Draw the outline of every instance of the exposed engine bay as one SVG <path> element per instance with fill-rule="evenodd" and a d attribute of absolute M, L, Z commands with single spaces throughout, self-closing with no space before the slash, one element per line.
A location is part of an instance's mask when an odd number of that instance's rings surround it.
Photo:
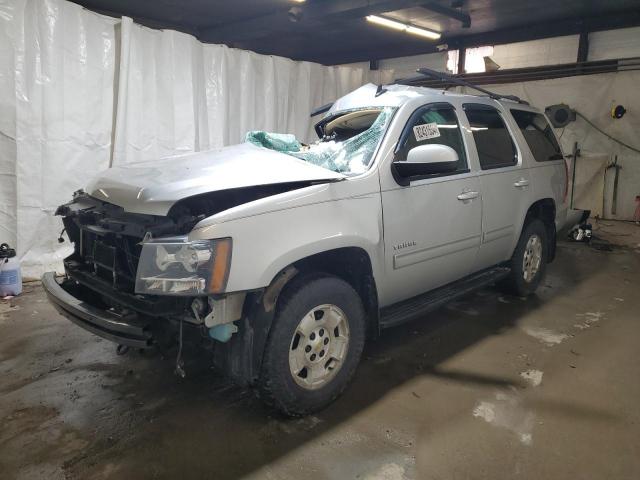
<path fill-rule="evenodd" d="M 143 240 L 147 236 L 172 235 L 188 231 L 197 221 L 197 217 L 183 215 L 176 218 L 127 213 L 122 208 L 96 199 L 79 190 L 71 202 L 57 208 L 56 215 L 62 216 L 65 229 L 70 240 L 74 245 L 74 253 L 64 260 L 66 274 L 75 284 L 75 290 L 81 290 L 82 297 L 99 305 L 121 311 L 132 310 L 151 316 L 179 314 L 186 308 L 185 299 L 163 297 L 148 299 L 134 294 L 135 278 Z"/>

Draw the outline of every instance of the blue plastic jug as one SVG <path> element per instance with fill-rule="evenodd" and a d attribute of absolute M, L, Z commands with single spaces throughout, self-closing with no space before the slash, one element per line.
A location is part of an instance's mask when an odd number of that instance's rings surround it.
<path fill-rule="evenodd" d="M 16 253 L 14 249 L 10 248 L 8 244 L 4 243 L 0 245 L 0 297 L 11 296 L 15 296 L 20 294 L 22 290 L 22 283 L 20 266 L 20 262 L 16 257 Z"/>

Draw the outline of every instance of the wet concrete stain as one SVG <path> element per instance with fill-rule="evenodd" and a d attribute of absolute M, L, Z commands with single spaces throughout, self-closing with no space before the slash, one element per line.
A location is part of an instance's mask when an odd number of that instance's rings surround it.
<path fill-rule="evenodd" d="M 250 389 L 235 387 L 213 369 L 207 351 L 187 351 L 187 379 L 173 376 L 173 354 L 154 352 L 117 356 L 114 345 L 88 334 L 55 313 L 38 287 L 28 288 L 22 296 L 0 306 L 0 477 L 10 479 L 159 478 L 380 479 L 443 478 L 538 478 L 563 475 L 567 464 L 576 476 L 597 478 L 607 474 L 612 462 L 599 461 L 586 430 L 607 442 L 596 451 L 600 457 L 616 452 L 616 478 L 640 478 L 640 462 L 630 446 L 640 435 L 638 415 L 632 407 L 640 398 L 637 380 L 640 369 L 631 339 L 640 334 L 635 317 L 640 305 L 634 294 L 640 279 L 640 256 L 624 249 L 607 253 L 561 243 L 557 261 L 550 266 L 548 278 L 536 296 L 522 300 L 487 288 L 424 318 L 389 331 L 368 346 L 353 384 L 336 403 L 321 413 L 302 419 L 285 419 L 263 406 Z M 564 464 L 551 462 L 547 445 L 563 458 Z M 625 370 L 610 375 L 622 357 L 626 359 Z M 581 330 L 573 325 L 584 323 L 600 327 Z M 603 349 L 616 341 L 617 351 Z M 594 392 L 604 382 L 614 382 Z M 598 335 L 609 335 L 605 344 Z"/>

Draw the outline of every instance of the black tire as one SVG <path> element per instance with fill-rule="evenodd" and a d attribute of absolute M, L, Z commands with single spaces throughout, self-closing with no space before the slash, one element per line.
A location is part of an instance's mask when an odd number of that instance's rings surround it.
<path fill-rule="evenodd" d="M 521 235 L 510 262 L 511 273 L 505 279 L 500 282 L 499 286 L 508 293 L 519 296 L 528 296 L 535 292 L 535 291 L 544 277 L 548 260 L 548 240 L 546 227 L 542 221 L 534 218 L 528 221 L 523 228 Z M 528 242 L 534 236 L 538 236 L 542 244 L 542 249 L 540 263 L 536 273 L 529 280 L 525 280 L 524 268 L 523 263 Z"/>
<path fill-rule="evenodd" d="M 337 398 L 346 388 L 353 376 L 360 359 L 365 342 L 366 330 L 366 321 L 364 309 L 360 297 L 348 283 L 337 277 L 321 274 L 311 274 L 294 278 L 290 284 L 286 286 L 279 298 L 276 315 L 267 342 L 258 387 L 260 397 L 268 404 L 288 416 L 302 416 L 321 410 Z M 328 382 L 313 391 L 298 384 L 290 368 L 289 357 L 293 339 L 301 319 L 316 307 L 327 304 L 336 305 L 346 315 L 348 326 L 348 347 L 341 366 Z"/>

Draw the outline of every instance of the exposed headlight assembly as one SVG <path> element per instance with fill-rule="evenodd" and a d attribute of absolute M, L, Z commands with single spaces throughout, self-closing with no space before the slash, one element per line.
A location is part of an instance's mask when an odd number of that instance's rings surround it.
<path fill-rule="evenodd" d="M 231 238 L 207 240 L 188 241 L 187 237 L 173 237 L 147 240 L 143 244 L 137 271 L 135 292 L 139 294 L 172 295 L 192 296 L 214 294 L 223 292 L 226 286 L 230 266 L 232 246 Z"/>

